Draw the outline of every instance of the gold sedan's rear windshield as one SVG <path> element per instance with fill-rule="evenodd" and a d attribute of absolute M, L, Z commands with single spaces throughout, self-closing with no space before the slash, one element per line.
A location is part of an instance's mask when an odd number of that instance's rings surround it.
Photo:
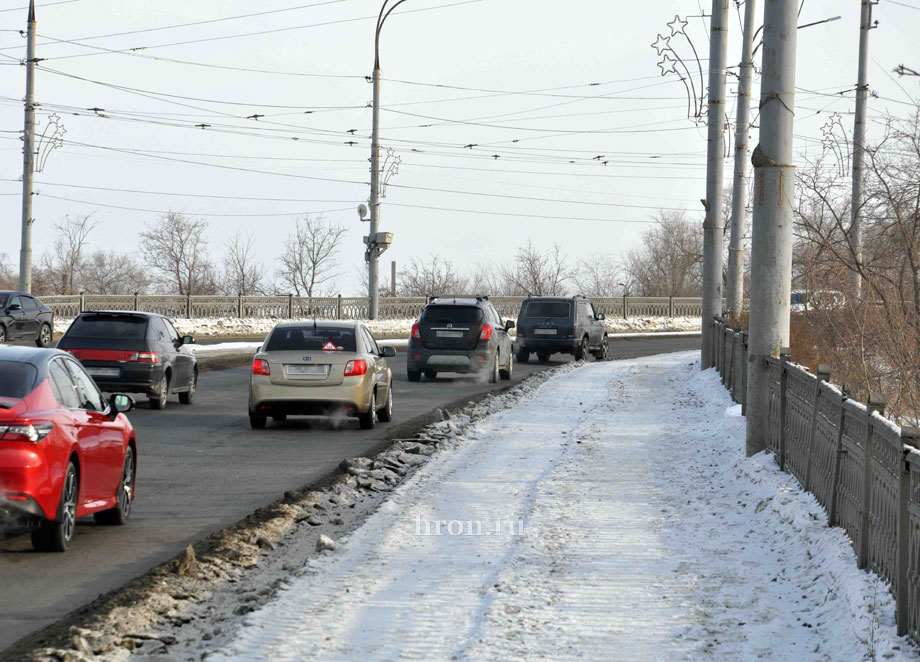
<path fill-rule="evenodd" d="M 323 350 L 352 352 L 356 352 L 355 328 L 323 327 L 309 325 L 301 327 L 286 327 L 276 328 L 272 333 L 264 351 L 319 351 Z"/>

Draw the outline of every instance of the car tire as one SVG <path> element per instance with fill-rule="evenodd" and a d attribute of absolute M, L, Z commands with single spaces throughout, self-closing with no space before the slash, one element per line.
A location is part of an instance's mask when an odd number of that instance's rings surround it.
<path fill-rule="evenodd" d="M 509 352 L 508 357 L 508 363 L 507 368 L 498 370 L 501 380 L 507 381 L 512 379 L 513 373 L 513 354 Z"/>
<path fill-rule="evenodd" d="M 285 414 L 279 414 L 271 416 L 274 422 L 281 423 L 285 422 L 287 419 L 287 415 Z"/>
<path fill-rule="evenodd" d="M 538 359 L 541 363 L 545 363 L 549 361 L 550 359 L 550 354 L 545 352 L 541 352 L 539 353 L 538 354 Z"/>
<path fill-rule="evenodd" d="M 148 397 L 150 408 L 156 410 L 165 410 L 167 403 L 169 381 L 166 375 L 164 375 L 157 384 L 153 391 L 154 394 Z"/>
<path fill-rule="evenodd" d="M 407 370 L 407 377 L 410 382 L 416 382 L 420 381 L 422 375 L 421 371 Z"/>
<path fill-rule="evenodd" d="M 359 414 L 359 421 L 361 429 L 369 430 L 374 429 L 377 421 L 376 398 L 375 392 L 372 392 L 370 405 L 367 412 Z"/>
<path fill-rule="evenodd" d="M 52 330 L 49 324 L 42 324 L 41 328 L 35 342 L 38 347 L 42 348 L 46 348 L 50 346 L 52 341 Z"/>
<path fill-rule="evenodd" d="M 391 382 L 388 388 L 388 393 L 386 406 L 379 411 L 377 417 L 380 422 L 391 422 L 393 418 L 393 405 L 392 382 Z"/>
<path fill-rule="evenodd" d="M 2 325 L 0 325 L 0 344 L 5 344 L 7 341 L 7 335 L 6 328 Z"/>
<path fill-rule="evenodd" d="M 45 520 L 30 534 L 33 546 L 37 551 L 46 552 L 62 552 L 67 551 L 75 535 L 76 519 L 76 508 L 78 500 L 79 484 L 75 466 L 72 461 L 67 464 L 57 521 Z"/>
<path fill-rule="evenodd" d="M 517 361 L 520 363 L 526 363 L 529 359 L 530 352 L 526 351 L 527 350 L 519 349 L 516 354 Z"/>
<path fill-rule="evenodd" d="M 492 365 L 489 376 L 489 383 L 497 383 L 499 378 L 499 357 L 497 351 L 493 360 Z"/>
<path fill-rule="evenodd" d="M 125 457 L 122 476 L 116 496 L 117 505 L 113 508 L 94 514 L 94 519 L 97 524 L 117 526 L 125 525 L 130 515 L 134 494 L 135 461 L 133 448 L 128 446 Z"/>
<path fill-rule="evenodd" d="M 600 348 L 594 352 L 595 359 L 599 361 L 604 361 L 607 359 L 608 351 L 609 351 L 608 340 L 605 335 L 602 340 Z"/>
<path fill-rule="evenodd" d="M 576 349 L 574 353 L 574 357 L 576 361 L 588 361 L 589 350 L 588 339 L 586 335 L 582 340 L 580 344 Z"/>
<path fill-rule="evenodd" d="M 426 379 L 432 381 L 436 380 L 438 374 L 437 370 L 429 369 L 424 370 L 424 375 Z"/>
<path fill-rule="evenodd" d="M 179 394 L 179 401 L 181 404 L 188 405 L 192 404 L 194 400 L 197 388 L 198 373 L 196 369 L 193 375 L 193 377 L 189 386 L 189 390 Z"/>
<path fill-rule="evenodd" d="M 266 416 L 259 415 L 255 414 L 250 414 L 249 418 L 252 429 L 258 429 L 260 430 L 266 428 L 267 420 Z"/>

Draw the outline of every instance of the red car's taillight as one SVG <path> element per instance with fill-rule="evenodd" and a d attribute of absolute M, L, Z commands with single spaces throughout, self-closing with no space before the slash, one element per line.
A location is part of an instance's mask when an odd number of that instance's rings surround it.
<path fill-rule="evenodd" d="M 487 340 L 491 338 L 493 331 L 492 325 L 487 324 L 483 324 L 480 336 L 480 340 Z"/>
<path fill-rule="evenodd" d="M 414 323 L 411 328 L 411 337 L 416 339 L 420 339 L 420 328 L 418 323 Z"/>
<path fill-rule="evenodd" d="M 264 359 L 254 359 L 252 366 L 252 375 L 259 375 L 270 376 L 270 366 L 268 361 Z"/>
<path fill-rule="evenodd" d="M 151 352 L 128 352 L 126 356 L 126 361 L 130 362 L 149 363 L 158 363 L 158 358 L 156 352 L 149 351 Z"/>
<path fill-rule="evenodd" d="M 37 443 L 46 437 L 53 429 L 53 423 L 46 421 L 31 421 L 27 419 L 13 421 L 11 425 L 0 425 L 0 440 L 7 441 L 26 441 Z"/>
<path fill-rule="evenodd" d="M 358 376 L 366 374 L 367 370 L 367 364 L 365 360 L 361 359 L 356 359 L 348 362 L 345 367 L 344 376 Z"/>

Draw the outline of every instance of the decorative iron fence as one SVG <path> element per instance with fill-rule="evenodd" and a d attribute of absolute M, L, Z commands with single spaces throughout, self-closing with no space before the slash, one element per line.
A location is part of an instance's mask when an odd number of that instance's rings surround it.
<path fill-rule="evenodd" d="M 887 582 L 896 602 L 898 634 L 908 634 L 916 641 L 920 641 L 920 449 L 920 430 L 896 425 L 882 416 L 885 404 L 880 396 L 873 394 L 865 405 L 847 397 L 846 392 L 829 383 L 831 369 L 820 365 L 816 375 L 793 363 L 788 354 L 768 358 L 769 388 L 768 445 L 781 469 L 790 472 L 805 490 L 810 491 L 827 512 L 829 526 L 841 526 L 852 542 L 859 568 L 869 568 Z M 716 366 L 736 402 L 746 403 L 747 334 L 715 318 L 713 340 Z M 741 371 L 731 357 L 739 352 L 742 358 Z"/>
<path fill-rule="evenodd" d="M 369 306 L 366 297 L 229 296 L 120 295 L 106 296 L 85 295 L 52 295 L 40 297 L 43 302 L 54 310 L 56 317 L 69 319 L 86 310 L 112 310 L 154 312 L 173 318 L 308 318 L 314 316 L 329 319 L 367 319 Z M 661 317 L 697 317 L 702 315 L 702 303 L 700 298 L 650 297 L 615 297 L 611 298 L 591 298 L 595 309 L 610 318 Z M 378 319 L 400 319 L 417 318 L 428 301 L 425 297 L 384 297 L 379 300 Z M 489 299 L 504 317 L 516 318 L 525 296 L 494 296 Z"/>

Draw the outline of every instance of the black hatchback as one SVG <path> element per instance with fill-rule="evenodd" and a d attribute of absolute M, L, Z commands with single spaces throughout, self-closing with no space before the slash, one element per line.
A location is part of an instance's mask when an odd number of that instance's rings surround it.
<path fill-rule="evenodd" d="M 165 409 L 168 394 L 177 393 L 182 404 L 191 404 L 197 388 L 198 370 L 196 358 L 188 345 L 195 341 L 191 336 L 180 337 L 170 320 L 158 314 L 137 312 L 102 311 L 81 313 L 73 322 L 58 343 L 58 348 L 70 352 L 80 361 L 102 391 L 113 392 L 146 393 L 152 409 Z"/>
<path fill-rule="evenodd" d="M 25 340 L 34 341 L 38 347 L 50 347 L 52 340 L 54 311 L 32 295 L 16 291 L 0 291 L 0 345 L 10 341 Z"/>
<path fill-rule="evenodd" d="M 517 322 L 516 354 L 518 362 L 525 363 L 532 353 L 536 353 L 540 361 L 547 361 L 553 353 L 573 354 L 576 360 L 588 360 L 589 353 L 599 360 L 606 359 L 608 348 L 608 337 L 603 313 L 596 313 L 591 302 L 581 295 L 569 298 L 559 297 L 531 297 L 522 303 Z"/>

